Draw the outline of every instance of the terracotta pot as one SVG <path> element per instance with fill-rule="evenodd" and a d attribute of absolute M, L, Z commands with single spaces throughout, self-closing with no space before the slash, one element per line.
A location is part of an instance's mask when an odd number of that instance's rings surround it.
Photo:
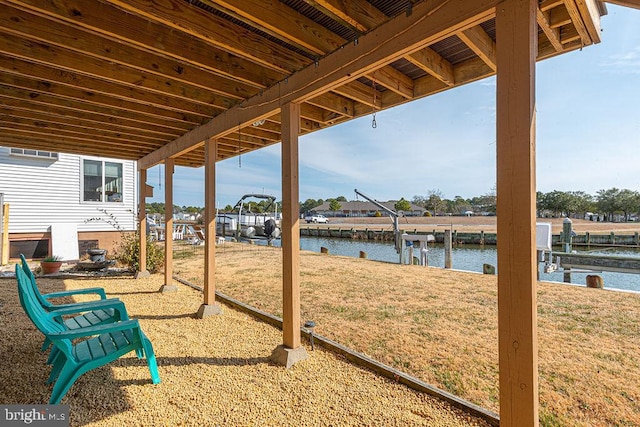
<path fill-rule="evenodd" d="M 41 261 L 41 265 L 42 273 L 45 274 L 51 274 L 56 273 L 60 270 L 62 263 L 61 261 Z"/>

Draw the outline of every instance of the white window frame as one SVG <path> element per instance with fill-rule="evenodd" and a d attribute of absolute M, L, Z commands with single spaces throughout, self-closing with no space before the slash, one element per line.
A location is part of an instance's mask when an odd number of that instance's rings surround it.
<path fill-rule="evenodd" d="M 58 160 L 59 156 L 57 152 L 53 152 L 40 150 L 19 148 L 15 148 L 11 147 L 10 150 L 10 155 L 13 156 L 34 158 L 46 160 Z"/>
<path fill-rule="evenodd" d="M 80 158 L 80 203 L 93 204 L 115 205 L 124 203 L 124 191 L 125 171 L 124 162 L 115 160 L 96 158 Z M 97 162 L 101 163 L 101 185 L 102 189 L 101 200 L 97 201 L 89 200 L 85 200 L 85 177 L 84 173 L 85 169 L 85 161 Z M 105 167 L 107 163 L 119 164 L 121 169 L 122 175 L 121 179 L 122 179 L 121 188 L 119 189 L 120 199 L 116 201 L 109 201 L 105 189 L 106 185 L 105 184 Z"/>

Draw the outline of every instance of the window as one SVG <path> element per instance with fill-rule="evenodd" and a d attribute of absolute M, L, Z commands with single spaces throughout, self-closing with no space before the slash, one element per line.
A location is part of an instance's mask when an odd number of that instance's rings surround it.
<path fill-rule="evenodd" d="M 123 198 L 122 194 L 123 188 L 123 167 L 122 163 L 84 159 L 82 163 L 82 185 L 83 201 L 88 202 L 122 202 Z"/>
<path fill-rule="evenodd" d="M 58 153 L 54 152 L 27 149 L 15 148 L 11 148 L 11 155 L 18 156 L 33 157 L 47 159 L 58 159 Z"/>

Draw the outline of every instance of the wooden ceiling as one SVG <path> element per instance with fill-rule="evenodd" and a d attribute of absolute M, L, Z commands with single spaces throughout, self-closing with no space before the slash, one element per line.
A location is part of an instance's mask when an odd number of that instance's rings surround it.
<path fill-rule="evenodd" d="M 216 136 L 220 160 L 280 142 L 279 102 L 302 102 L 301 133 L 308 133 L 490 76 L 496 71 L 495 0 L 348 0 L 0 0 L 0 145 L 43 150 L 141 160 L 142 167 L 149 167 L 171 155 L 178 165 L 201 166 L 204 161 L 203 140 Z M 599 18 L 606 10 L 594 0 L 540 0 L 537 18 L 539 29 L 538 60 L 599 43 Z M 445 28 L 437 27 L 459 13 L 458 25 Z"/>

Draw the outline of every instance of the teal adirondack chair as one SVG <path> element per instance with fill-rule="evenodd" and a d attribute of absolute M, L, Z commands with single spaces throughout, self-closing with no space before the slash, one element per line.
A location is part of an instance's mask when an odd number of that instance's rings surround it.
<path fill-rule="evenodd" d="M 129 320 L 108 324 L 72 330 L 67 330 L 64 326 L 53 319 L 56 314 L 46 312 L 38 301 L 31 285 L 30 280 L 18 263 L 16 269 L 16 277 L 21 304 L 31 321 L 52 343 L 57 350 L 51 361 L 53 365 L 48 382 L 56 381 L 48 404 L 59 404 L 70 388 L 81 375 L 91 370 L 105 365 L 132 351 L 136 352 L 138 358 L 146 357 L 148 367 L 150 371 L 152 382 L 157 385 L 160 381 L 154 352 L 151 343 L 141 329 L 137 320 Z"/>
<path fill-rule="evenodd" d="M 129 319 L 124 303 L 117 299 L 107 299 L 103 288 L 89 288 L 78 290 L 74 290 L 51 293 L 43 295 L 37 286 L 35 277 L 29 267 L 23 254 L 21 254 L 22 265 L 22 269 L 29 281 L 36 299 L 45 311 L 57 314 L 53 317 L 56 322 L 63 323 L 67 330 L 73 330 L 115 322 Z M 93 293 L 100 295 L 101 299 L 94 301 L 78 303 L 62 304 L 55 305 L 49 302 L 47 298 L 53 298 L 83 294 L 91 294 Z M 41 350 L 44 351 L 51 345 L 50 341 L 46 337 Z M 66 314 L 72 317 L 63 318 Z"/>
<path fill-rule="evenodd" d="M 31 282 L 37 297 L 43 307 L 47 310 L 53 310 L 67 306 L 69 304 L 54 304 L 49 301 L 49 299 L 82 294 L 97 294 L 101 300 L 107 299 L 104 289 L 98 287 L 75 290 L 64 291 L 42 294 L 36 284 L 35 277 L 29 267 L 24 255 L 20 254 L 21 261 L 23 270 L 29 278 Z"/>

